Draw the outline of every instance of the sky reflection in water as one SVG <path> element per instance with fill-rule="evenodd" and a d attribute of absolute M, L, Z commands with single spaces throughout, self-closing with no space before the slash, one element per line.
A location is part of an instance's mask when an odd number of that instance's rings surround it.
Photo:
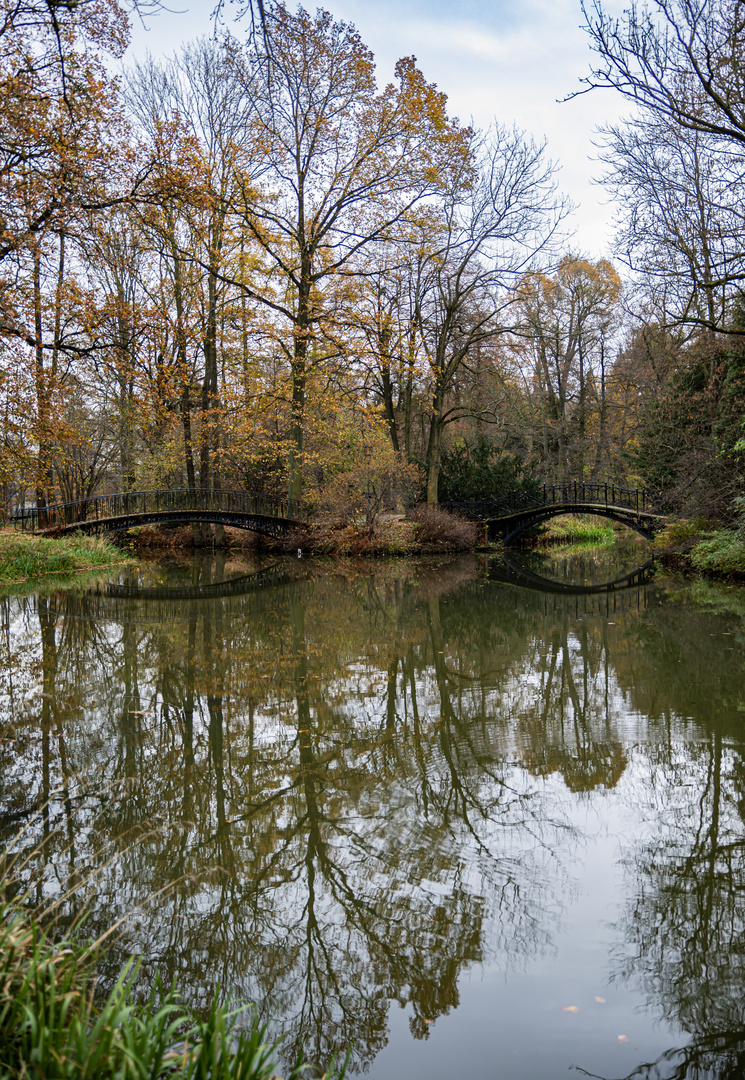
<path fill-rule="evenodd" d="M 126 912 L 135 913 L 106 961 L 105 977 L 133 950 L 143 955 L 143 984 L 158 971 L 199 1008 L 217 982 L 239 999 L 250 999 L 317 1062 L 352 1044 L 354 1067 L 375 1077 L 448 1078 L 458 1075 L 525 1080 L 592 1074 L 604 1077 L 740 1076 L 745 894 L 745 771 L 742 754 L 745 589 L 664 581 L 613 594 L 568 597 L 524 590 L 489 578 L 488 561 L 472 558 L 327 566 L 305 560 L 278 565 L 262 580 L 236 581 L 255 567 L 207 563 L 127 570 L 123 589 L 3 599 L 2 694 L 7 726 L 0 744 L 0 809 L 6 837 L 30 822 L 22 844 L 46 841 L 28 868 L 51 894 L 79 878 L 93 894 L 88 931 L 97 933 Z M 541 565 L 558 579 L 625 573 L 615 553 Z M 208 588 L 187 600 L 188 588 L 230 579 L 234 591 Z M 672 1048 L 689 1047 L 661 1062 L 656 1072 L 642 1068 Z"/>

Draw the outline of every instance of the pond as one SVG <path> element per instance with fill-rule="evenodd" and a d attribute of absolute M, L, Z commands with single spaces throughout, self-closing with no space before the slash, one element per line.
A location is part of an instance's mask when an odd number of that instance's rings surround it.
<path fill-rule="evenodd" d="M 531 576 L 550 578 L 562 588 L 515 582 L 499 560 L 485 556 L 337 563 L 301 558 L 272 563 L 143 563 L 92 589 L 4 597 L 1 606 L 0 820 L 4 841 L 29 850 L 26 874 L 38 898 L 72 891 L 66 912 L 88 902 L 87 932 L 92 936 L 125 919 L 101 964 L 104 983 L 131 952 L 141 956 L 143 989 L 160 973 L 200 1009 L 216 988 L 257 1006 L 286 1044 L 322 1064 L 352 1046 L 352 1068 L 374 1079 L 445 1080 L 457 1076 L 544 1080 L 560 1077 L 736 1077 L 745 1068 L 745 588 L 664 577 L 598 593 L 587 587 L 619 578 L 647 558 L 643 547 L 524 558 Z"/>

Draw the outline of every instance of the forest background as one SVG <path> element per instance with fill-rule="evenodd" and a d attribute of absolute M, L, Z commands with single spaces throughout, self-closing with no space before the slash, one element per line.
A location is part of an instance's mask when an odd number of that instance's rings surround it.
<path fill-rule="evenodd" d="M 542 143 L 499 121 L 479 132 L 448 115 L 446 98 L 409 57 L 399 60 L 391 83 L 377 84 L 373 56 L 350 24 L 278 3 L 253 10 L 254 31 L 245 42 L 222 32 L 185 46 L 167 61 L 145 60 L 116 77 L 111 61 L 126 54 L 131 13 L 114 0 L 3 0 L 0 22 L 0 496 L 2 512 L 113 491 L 171 487 L 241 489 L 305 501 L 324 517 L 348 521 L 368 508 L 493 495 L 524 483 L 598 480 L 648 488 L 663 511 L 730 524 L 742 506 L 745 398 L 743 209 L 739 195 L 745 170 L 745 4 L 739 0 L 657 0 L 614 21 L 597 5 L 582 10 L 594 60 L 582 88 L 611 87 L 630 98 L 631 116 L 599 134 L 604 180 L 617 205 L 616 265 L 573 250 L 567 201 Z"/>

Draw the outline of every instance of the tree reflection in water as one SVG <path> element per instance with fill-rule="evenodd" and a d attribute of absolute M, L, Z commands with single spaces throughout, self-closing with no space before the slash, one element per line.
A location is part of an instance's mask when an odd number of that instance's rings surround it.
<path fill-rule="evenodd" d="M 132 949 L 144 957 L 143 978 L 176 978 L 195 1006 L 205 1005 L 216 983 L 257 1004 L 316 1062 L 352 1044 L 357 1068 L 370 1063 L 387 1040 L 391 1001 L 409 1007 L 412 1034 L 426 1039 L 438 1017 L 457 1007 L 462 973 L 486 960 L 507 971 L 547 952 L 571 884 L 571 858 L 580 839 L 569 825 L 568 800 L 617 784 L 630 765 L 625 719 L 636 704 L 638 666 L 651 665 L 663 686 L 668 656 L 634 646 L 660 613 L 642 591 L 601 601 L 526 594 L 482 579 L 478 562 L 469 558 L 424 570 L 419 564 L 317 572 L 246 594 L 178 602 L 115 601 L 79 594 L 3 602 L 7 639 L 4 690 L 15 742 L 0 744 L 0 802 L 6 834 L 25 821 L 27 847 L 44 840 L 27 870 L 50 890 L 89 880 L 69 906 L 91 893 L 90 934 L 134 911 L 125 934 L 107 957 L 109 976 Z M 636 895 L 614 963 L 617 979 L 642 979 L 655 1009 L 698 1034 L 725 1030 L 739 978 L 739 851 L 743 840 L 739 757 L 712 725 L 697 754 L 675 742 L 662 698 L 650 722 L 667 721 L 668 749 L 635 755 L 633 783 L 653 802 L 660 782 L 680 784 L 680 800 L 669 802 L 653 844 L 628 854 Z M 707 998 L 704 973 L 732 950 L 732 976 Z M 222 573 L 208 564 L 195 572 L 198 584 Z M 702 798 L 690 799 L 689 781 L 700 786 Z"/>

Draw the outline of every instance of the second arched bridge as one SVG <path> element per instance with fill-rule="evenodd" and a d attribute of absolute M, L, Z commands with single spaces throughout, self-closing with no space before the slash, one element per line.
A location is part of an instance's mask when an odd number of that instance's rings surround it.
<path fill-rule="evenodd" d="M 572 481 L 564 484 L 546 485 L 531 491 L 518 491 L 498 498 L 467 502 L 450 502 L 441 505 L 462 514 L 470 520 L 484 523 L 489 541 L 501 540 L 509 545 L 529 530 L 556 516 L 579 513 L 604 517 L 622 524 L 651 539 L 655 531 L 663 525 L 666 519 L 655 511 L 649 494 L 641 489 L 626 488 L 606 483 L 588 483 Z"/>

